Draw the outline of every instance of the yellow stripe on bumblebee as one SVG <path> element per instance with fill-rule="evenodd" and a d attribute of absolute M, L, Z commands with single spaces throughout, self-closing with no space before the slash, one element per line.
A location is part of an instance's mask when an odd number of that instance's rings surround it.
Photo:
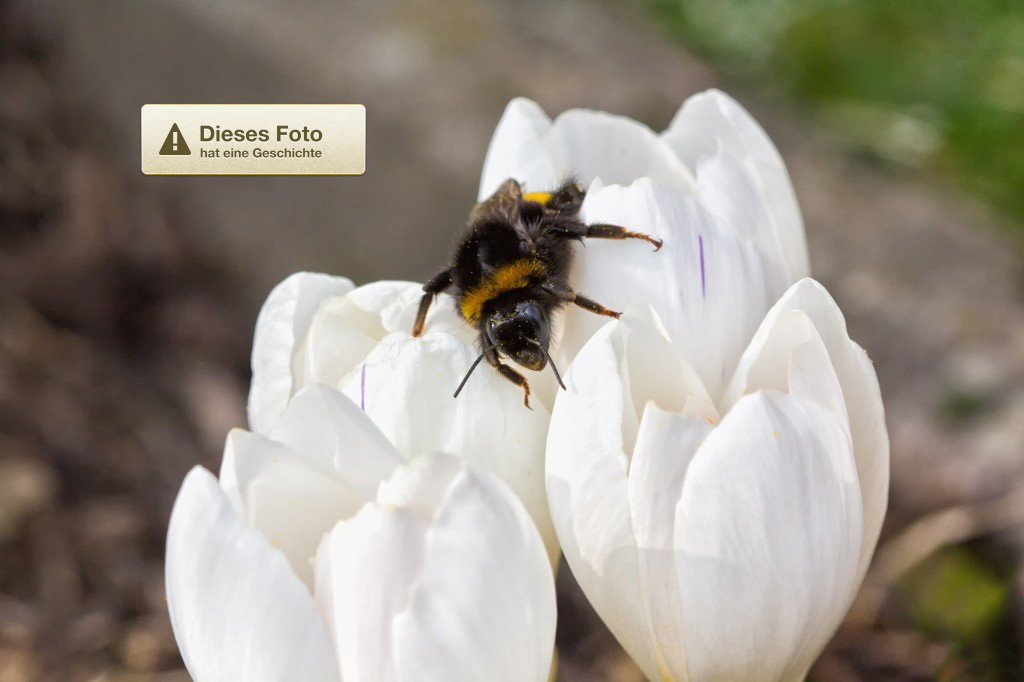
<path fill-rule="evenodd" d="M 526 193 L 522 195 L 522 200 L 537 203 L 544 207 L 549 203 L 553 196 L 553 192 L 532 192 L 530 193 Z"/>
<path fill-rule="evenodd" d="M 479 317 L 485 303 L 503 293 L 528 286 L 532 278 L 542 278 L 546 276 L 546 269 L 542 262 L 536 259 L 521 259 L 499 267 L 478 285 L 464 294 L 461 301 L 460 310 L 463 318 L 474 323 Z"/>

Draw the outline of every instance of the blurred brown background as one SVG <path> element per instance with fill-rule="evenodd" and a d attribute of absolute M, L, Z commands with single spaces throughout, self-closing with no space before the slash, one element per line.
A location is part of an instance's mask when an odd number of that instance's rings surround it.
<path fill-rule="evenodd" d="M 847 315 L 850 331 L 875 359 L 893 444 L 890 510 L 874 566 L 849 618 L 811 674 L 814 680 L 1024 680 L 1024 301 L 1018 199 L 1024 192 L 1020 143 L 1024 122 L 1024 11 L 1010 2 L 933 22 L 948 1 L 892 17 L 877 3 L 766 1 L 763 17 L 742 2 L 649 3 L 427 0 L 337 3 L 314 0 L 0 1 L 0 680 L 186 680 L 167 620 L 162 581 L 163 543 L 170 506 L 184 473 L 196 462 L 216 469 L 226 429 L 243 424 L 250 337 L 259 305 L 272 285 L 295 270 L 322 270 L 363 282 L 383 278 L 424 279 L 443 261 L 474 197 L 487 142 L 506 102 L 517 94 L 534 98 L 551 114 L 579 105 L 630 115 L 660 131 L 687 95 L 714 85 L 732 93 L 763 123 L 787 161 L 806 220 L 814 275 L 827 285 Z M 139 174 L 139 108 L 146 103 L 319 103 L 364 103 L 368 109 L 367 173 L 360 177 L 146 177 Z M 639 680 L 639 674 L 596 619 L 563 567 L 559 632 L 563 680 Z M 943 66 L 948 92 L 924 90 L 915 60 L 949 30 L 949 48 Z M 956 41 L 966 37 L 1010 36 L 1005 43 Z"/>

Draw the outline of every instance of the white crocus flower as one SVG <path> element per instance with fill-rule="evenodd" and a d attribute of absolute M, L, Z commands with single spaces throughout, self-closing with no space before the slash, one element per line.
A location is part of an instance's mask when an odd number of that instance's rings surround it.
<path fill-rule="evenodd" d="M 272 430 L 294 394 L 309 385 L 322 384 L 339 389 L 364 411 L 407 460 L 424 453 L 446 453 L 499 475 L 521 499 L 541 533 L 553 565 L 560 554 L 548 512 L 544 483 L 544 445 L 549 419 L 548 408 L 536 400 L 532 410 L 524 409 L 521 390 L 485 367 L 475 373 L 457 400 L 451 394 L 478 354 L 474 331 L 458 317 L 450 297 L 442 296 L 431 309 L 423 337 L 413 338 L 410 334 L 422 290 L 421 285 L 408 282 L 375 282 L 357 288 L 346 278 L 301 272 L 286 279 L 271 292 L 258 317 L 252 359 L 253 377 L 248 404 L 250 427 L 260 434 Z"/>
<path fill-rule="evenodd" d="M 663 239 L 665 248 L 655 254 L 647 243 L 590 241 L 579 249 L 573 282 L 577 290 L 618 311 L 633 303 L 653 303 L 675 342 L 682 346 L 714 398 L 724 389 L 727 365 L 733 365 L 768 307 L 793 282 L 807 274 L 807 256 L 801 219 L 784 165 L 765 133 L 736 102 L 715 90 L 691 97 L 661 136 L 635 121 L 594 111 L 569 110 L 552 122 L 535 104 L 522 98 L 511 101 L 495 132 L 482 175 L 480 198 L 488 196 L 506 179 L 515 178 L 532 190 L 549 190 L 570 174 L 590 187 L 581 213 L 584 221 L 616 223 Z M 260 313 L 253 349 L 253 379 L 249 402 L 250 427 L 256 432 L 267 433 L 298 389 L 318 382 L 339 388 L 365 410 L 406 458 L 424 452 L 445 452 L 497 473 L 515 490 L 537 524 L 554 563 L 559 551 L 546 506 L 543 477 L 543 445 L 556 386 L 552 373 L 525 372 L 537 398 L 533 412 L 522 407 L 522 391 L 486 368 L 478 369 L 457 400 L 451 394 L 478 353 L 474 331 L 456 315 L 451 297 L 442 294 L 432 307 L 421 340 L 409 336 L 421 293 L 419 283 L 377 282 L 357 288 L 345 278 L 299 272 L 274 289 Z M 564 368 L 605 319 L 571 306 L 556 326 L 555 363 Z"/>
<path fill-rule="evenodd" d="M 589 240 L 578 252 L 573 288 L 618 311 L 632 304 L 653 304 L 673 341 L 681 347 L 713 397 L 718 397 L 743 347 L 771 305 L 791 284 L 810 273 L 801 216 L 785 166 L 766 134 L 738 103 L 715 89 L 687 99 L 666 131 L 659 135 L 628 118 L 587 110 L 567 110 L 552 122 L 534 102 L 520 98 L 509 103 L 493 137 L 484 166 L 479 195 L 486 198 L 509 176 L 523 183 L 527 191 L 546 190 L 572 174 L 589 189 L 580 215 L 585 222 L 618 224 L 664 241 L 664 248 L 655 254 L 646 242 Z M 565 316 L 557 357 L 566 365 L 605 320 L 572 306 Z"/>
<path fill-rule="evenodd" d="M 322 386 L 298 392 L 267 436 L 236 430 L 229 435 L 219 481 L 199 466 L 189 473 L 176 500 L 168 532 L 166 582 L 170 618 L 184 661 L 196 682 L 360 682 L 478 680 L 547 680 L 554 645 L 555 605 L 553 578 L 542 540 L 522 505 L 499 478 L 444 455 L 425 455 L 407 463 L 350 399 Z"/>
<path fill-rule="evenodd" d="M 551 513 L 569 566 L 598 613 L 649 678 L 663 680 L 801 680 L 842 619 L 863 577 L 876 544 L 887 501 L 889 448 L 877 378 L 865 352 L 848 338 L 844 317 L 823 287 L 806 278 L 792 286 L 769 311 L 735 363 L 726 366 L 729 379 L 719 399 L 712 396 L 683 344 L 675 343 L 650 307 L 637 307 L 600 330 L 578 354 L 555 405 L 548 441 L 547 480 Z M 743 277 L 744 262 L 736 259 L 722 277 Z M 750 315 L 740 308 L 721 311 L 721 315 Z M 705 332 L 695 325 L 688 333 L 696 336 Z"/>

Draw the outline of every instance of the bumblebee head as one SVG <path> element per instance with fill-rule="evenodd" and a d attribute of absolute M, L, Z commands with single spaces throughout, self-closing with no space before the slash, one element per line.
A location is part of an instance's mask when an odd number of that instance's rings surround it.
<path fill-rule="evenodd" d="M 487 317 L 486 326 L 487 340 L 502 354 L 508 357 L 521 366 L 537 371 L 544 369 L 548 357 L 547 350 L 549 343 L 549 326 L 546 312 L 535 302 L 527 300 L 518 302 L 512 307 L 496 310 Z"/>

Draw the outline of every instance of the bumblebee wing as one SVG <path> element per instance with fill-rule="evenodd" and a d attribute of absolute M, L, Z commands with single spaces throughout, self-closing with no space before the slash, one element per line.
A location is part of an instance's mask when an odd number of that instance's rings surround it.
<path fill-rule="evenodd" d="M 522 192 L 520 184 L 515 180 L 510 178 L 504 182 L 492 196 L 479 203 L 472 209 L 469 219 L 470 225 L 483 217 L 494 216 L 500 216 L 506 219 L 511 223 L 516 223 L 519 217 L 519 212 L 522 199 Z"/>

